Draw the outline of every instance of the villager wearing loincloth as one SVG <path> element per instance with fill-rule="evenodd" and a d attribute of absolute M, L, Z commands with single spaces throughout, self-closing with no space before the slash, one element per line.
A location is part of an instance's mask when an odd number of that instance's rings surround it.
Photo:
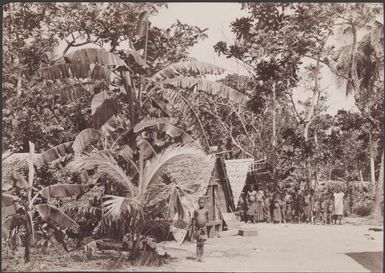
<path fill-rule="evenodd" d="M 198 201 L 199 208 L 194 211 L 194 213 L 192 221 L 193 232 L 194 236 L 197 241 L 197 250 L 196 248 L 197 256 L 197 261 L 202 261 L 202 258 L 204 250 L 204 244 L 208 237 L 207 234 L 207 224 L 209 220 L 209 216 L 208 211 L 205 207 L 205 201 L 206 201 L 204 197 L 200 197 Z"/>

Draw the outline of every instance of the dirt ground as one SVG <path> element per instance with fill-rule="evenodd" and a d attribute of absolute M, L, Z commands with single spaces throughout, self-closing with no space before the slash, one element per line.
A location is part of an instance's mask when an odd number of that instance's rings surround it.
<path fill-rule="evenodd" d="M 244 237 L 236 235 L 234 231 L 223 232 L 220 238 L 213 238 L 208 240 L 205 247 L 204 261 L 200 263 L 191 259 L 195 254 L 195 244 L 188 242 L 180 246 L 175 242 L 162 242 L 157 246 L 161 253 L 165 251 L 175 259 L 168 264 L 159 268 L 137 267 L 130 267 L 124 261 L 114 258 L 100 260 L 82 261 L 57 250 L 57 254 L 43 255 L 34 254 L 35 262 L 26 266 L 16 262 L 17 256 L 11 259 L 3 258 L 2 271 L 112 271 L 198 271 L 202 272 L 215 271 L 291 272 L 303 272 L 307 271 L 328 272 L 382 272 L 383 238 L 383 231 L 369 231 L 369 227 L 376 227 L 370 224 L 363 218 L 345 218 L 342 225 L 281 224 L 242 224 L 241 229 L 257 230 L 258 235 L 253 237 Z"/>

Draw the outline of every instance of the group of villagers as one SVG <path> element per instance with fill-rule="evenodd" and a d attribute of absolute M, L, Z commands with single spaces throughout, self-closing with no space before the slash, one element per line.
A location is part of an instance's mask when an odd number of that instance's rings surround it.
<path fill-rule="evenodd" d="M 242 193 L 239 199 L 237 211 L 241 212 L 241 220 L 253 223 L 259 222 L 276 223 L 302 223 L 325 224 L 340 224 L 343 214 L 343 204 L 345 195 L 340 186 L 333 191 L 326 194 L 316 194 L 314 190 L 307 188 L 301 189 L 298 183 L 293 189 L 287 189 L 278 184 L 274 190 L 265 189 L 263 191 L 260 186 L 252 183 L 247 185 L 247 189 Z"/>

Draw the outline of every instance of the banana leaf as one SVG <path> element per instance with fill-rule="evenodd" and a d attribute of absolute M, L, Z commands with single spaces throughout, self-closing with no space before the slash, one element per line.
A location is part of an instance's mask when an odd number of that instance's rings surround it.
<path fill-rule="evenodd" d="M 79 229 L 79 225 L 67 215 L 57 208 L 48 204 L 39 204 L 35 206 L 35 207 L 43 221 L 52 222 L 53 222 L 62 227 L 67 228 L 74 230 L 78 230 Z"/>
<path fill-rule="evenodd" d="M 183 77 L 178 77 L 162 81 L 163 84 L 181 88 L 186 89 L 197 88 L 198 91 L 201 91 L 211 95 L 221 97 L 240 104 L 245 104 L 249 99 L 247 96 L 234 89 L 223 84 L 219 82 L 216 82 L 200 78 L 192 77 L 185 77 L 181 76 Z"/>
<path fill-rule="evenodd" d="M 75 64 L 79 64 L 79 63 L 83 64 L 96 63 L 101 64 L 107 66 L 126 66 L 125 62 L 117 55 L 109 52 L 103 49 L 95 48 L 83 48 L 67 54 L 64 57 L 65 61 L 69 63 Z"/>
<path fill-rule="evenodd" d="M 73 152 L 72 146 L 74 141 L 70 141 L 59 145 L 52 148 L 40 154 L 40 156 L 35 162 L 36 167 L 40 167 L 53 161 L 67 155 L 68 154 L 72 154 Z"/>
<path fill-rule="evenodd" d="M 16 196 L 4 193 L 2 193 L 2 207 L 5 207 L 13 205 L 13 204 L 19 200 L 20 200 L 20 198 Z"/>
<path fill-rule="evenodd" d="M 118 106 L 114 100 L 110 98 L 104 101 L 101 106 L 98 107 L 92 117 L 93 119 L 93 125 L 95 129 L 100 129 L 110 118 L 118 113 Z"/>
<path fill-rule="evenodd" d="M 81 154 L 86 147 L 91 144 L 99 140 L 101 136 L 100 132 L 94 129 L 92 129 L 88 128 L 80 132 L 76 137 L 73 143 L 72 148 L 74 150 L 75 154 Z"/>
<path fill-rule="evenodd" d="M 62 198 L 66 197 L 79 196 L 83 195 L 87 190 L 88 192 L 88 186 L 84 185 L 72 184 L 55 184 L 57 185 L 52 185 L 44 188 L 40 191 L 41 196 L 47 199 L 52 198 Z"/>
<path fill-rule="evenodd" d="M 169 78 L 172 78 L 181 75 L 189 74 L 194 75 L 215 74 L 213 75 L 225 73 L 224 69 L 215 65 L 207 63 L 195 61 L 188 61 L 184 62 L 174 63 L 164 68 L 152 76 L 151 80 L 155 82 Z"/>
<path fill-rule="evenodd" d="M 133 128 L 134 133 L 140 132 L 141 131 L 147 128 L 155 126 L 158 126 L 163 123 L 171 123 L 171 119 L 169 118 L 159 118 L 155 119 L 147 120 L 142 121 L 134 126 L 134 130 Z"/>
<path fill-rule="evenodd" d="M 11 178 L 14 182 L 14 186 L 15 186 L 21 189 L 24 189 L 29 187 L 29 183 L 27 181 L 24 177 L 24 176 L 19 173 L 13 170 Z"/>

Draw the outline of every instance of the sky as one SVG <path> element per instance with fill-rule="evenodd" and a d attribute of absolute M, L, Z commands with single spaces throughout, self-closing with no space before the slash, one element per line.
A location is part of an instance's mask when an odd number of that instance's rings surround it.
<path fill-rule="evenodd" d="M 168 3 L 168 8 L 160 9 L 158 14 L 150 18 L 152 24 L 161 28 L 166 28 L 175 23 L 177 19 L 183 23 L 195 25 L 202 29 L 207 28 L 208 38 L 198 43 L 191 49 L 190 54 L 199 61 L 215 64 L 235 73 L 245 74 L 247 72 L 233 59 L 228 59 L 222 56 L 219 57 L 214 51 L 213 46 L 219 41 L 224 41 L 231 44 L 236 40 L 231 31 L 230 24 L 236 18 L 247 15 L 246 11 L 241 9 L 240 3 Z M 336 113 L 339 109 L 352 110 L 357 110 L 354 106 L 354 99 L 350 96 L 346 97 L 344 86 L 338 86 L 334 76 L 327 68 L 322 69 L 321 89 L 325 89 L 328 95 L 327 104 L 328 108 L 327 112 L 332 115 Z M 311 97 L 311 91 L 306 91 L 303 87 L 299 87 L 294 90 L 293 101 L 302 100 Z"/>

